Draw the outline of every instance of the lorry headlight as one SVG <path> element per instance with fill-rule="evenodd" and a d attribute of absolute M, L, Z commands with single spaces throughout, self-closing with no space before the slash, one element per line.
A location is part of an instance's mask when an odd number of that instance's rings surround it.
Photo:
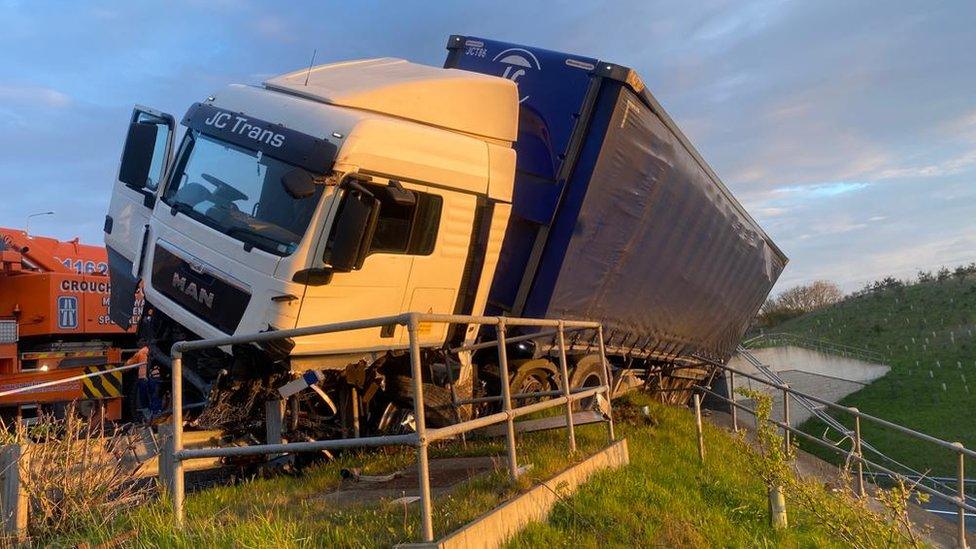
<path fill-rule="evenodd" d="M 535 342 L 531 340 L 525 340 L 509 346 L 508 353 L 512 359 L 530 359 L 535 356 L 536 346 Z"/>

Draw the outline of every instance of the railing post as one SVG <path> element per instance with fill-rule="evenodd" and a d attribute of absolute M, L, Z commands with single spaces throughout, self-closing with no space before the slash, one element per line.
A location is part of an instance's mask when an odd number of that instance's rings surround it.
<path fill-rule="evenodd" d="M 791 439 L 790 424 L 789 385 L 784 385 L 783 392 L 783 412 L 784 434 L 784 455 L 789 456 Z"/>
<path fill-rule="evenodd" d="M 360 406 L 358 390 L 354 385 L 350 389 L 350 403 L 352 415 L 353 429 L 353 438 L 360 438 L 361 431 L 360 426 L 360 420 L 359 416 Z"/>
<path fill-rule="evenodd" d="M 859 412 L 857 408 L 852 407 L 851 410 L 854 415 L 855 437 L 855 452 L 857 463 L 857 495 L 862 498 L 865 494 L 863 468 L 863 460 L 862 443 L 861 428 Z"/>
<path fill-rule="evenodd" d="M 567 398 L 566 407 L 567 432 L 569 449 L 571 453 L 576 452 L 575 427 L 573 421 L 572 403 L 569 399 L 571 394 L 569 380 L 567 359 L 565 350 L 564 331 L 564 323 L 561 319 L 558 326 L 557 335 L 560 371 L 562 379 L 562 387 L 563 395 Z"/>
<path fill-rule="evenodd" d="M 0 479 L 2 479 L 2 495 L 0 495 L 0 509 L 2 509 L 2 530 L 4 537 L 9 536 L 18 540 L 23 540 L 27 532 L 29 508 L 30 504 L 29 497 L 24 487 L 24 480 L 21 475 L 30 469 L 27 461 L 29 456 L 21 444 L 11 444 L 0 447 Z"/>
<path fill-rule="evenodd" d="M 776 485 L 770 487 L 768 491 L 770 518 L 771 526 L 775 529 L 783 529 L 788 527 L 788 517 L 786 508 L 784 492 L 782 486 Z"/>
<path fill-rule="evenodd" d="M 693 393 L 693 399 L 695 418 L 696 431 L 697 435 L 698 452 L 701 464 L 704 464 L 705 457 L 704 444 L 703 429 L 700 402 L 700 396 L 698 392 Z"/>
<path fill-rule="evenodd" d="M 178 454 L 183 450 L 183 428 L 182 365 L 182 350 L 173 350 L 172 355 L 171 389 L 172 411 L 172 446 L 170 479 L 172 487 L 172 496 L 173 510 L 176 523 L 178 529 L 183 529 L 185 516 L 184 507 L 184 486 L 183 463 Z"/>
<path fill-rule="evenodd" d="M 285 401 L 278 399 L 265 401 L 265 432 L 267 444 L 282 444 L 283 420 Z M 270 461 L 276 459 L 285 454 L 271 454 L 266 457 Z"/>
<path fill-rule="evenodd" d="M 610 367 L 606 354 L 602 323 L 597 327 L 598 333 L 600 355 L 603 367 L 601 368 L 603 380 L 603 385 L 607 386 L 607 393 L 604 395 L 607 401 L 607 423 L 608 437 L 611 444 L 615 439 L 614 426 L 612 412 L 612 387 Z"/>
<path fill-rule="evenodd" d="M 432 520 L 432 499 L 430 487 L 428 450 L 422 376 L 422 369 L 418 329 L 418 321 L 414 315 L 410 315 L 408 323 L 409 345 L 414 403 L 414 410 L 418 440 L 417 445 L 418 477 L 421 505 L 421 518 L 423 539 L 428 542 L 434 540 Z"/>
<path fill-rule="evenodd" d="M 514 423 L 514 417 L 512 413 L 509 372 L 507 356 L 505 326 L 505 318 L 499 318 L 497 324 L 497 352 L 499 363 L 499 372 L 503 410 L 508 416 L 506 420 L 506 439 L 510 479 L 514 482 L 518 479 L 518 471 Z"/>
<path fill-rule="evenodd" d="M 173 468 L 173 440 L 172 435 L 173 431 L 172 424 L 160 424 L 157 428 L 158 439 L 161 441 L 158 451 L 158 461 L 157 465 L 158 473 L 158 482 L 161 493 L 161 497 L 165 497 L 165 494 L 172 494 L 174 489 L 172 480 Z"/>
<path fill-rule="evenodd" d="M 966 509 L 962 506 L 966 503 L 965 486 L 965 454 L 963 453 L 964 445 L 960 442 L 954 442 L 953 445 L 959 449 L 958 456 L 958 467 L 957 471 L 959 500 L 957 504 L 958 514 L 958 535 L 957 546 L 961 549 L 966 549 L 967 545 L 966 534 L 965 516 Z"/>
<path fill-rule="evenodd" d="M 731 414 L 733 429 L 734 432 L 738 433 L 738 428 L 737 413 L 738 409 L 735 402 L 734 372 L 729 371 L 729 384 L 728 388 L 731 407 Z"/>

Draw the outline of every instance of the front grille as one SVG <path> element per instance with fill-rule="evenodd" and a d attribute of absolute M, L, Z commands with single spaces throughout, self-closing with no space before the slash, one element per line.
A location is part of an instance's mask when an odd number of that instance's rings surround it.
<path fill-rule="evenodd" d="M 158 244 L 155 247 L 151 282 L 155 289 L 202 320 L 228 334 L 232 334 L 238 327 L 251 297 L 248 292 L 231 284 L 212 273 L 211 269 L 193 268 L 189 262 Z"/>

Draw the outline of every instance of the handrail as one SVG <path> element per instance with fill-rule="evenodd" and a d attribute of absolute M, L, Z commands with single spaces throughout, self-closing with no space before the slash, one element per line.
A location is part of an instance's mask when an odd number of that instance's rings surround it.
<path fill-rule="evenodd" d="M 600 395 L 606 396 L 607 406 L 601 408 L 611 443 L 615 439 L 610 399 L 611 376 L 606 354 L 602 324 L 590 321 L 417 313 L 405 313 L 399 315 L 334 323 L 309 327 L 188 341 L 178 341 L 171 347 L 172 369 L 172 434 L 169 451 L 168 486 L 178 529 L 185 524 L 183 462 L 189 458 L 273 454 L 340 448 L 395 445 L 416 446 L 422 535 L 425 542 L 433 541 L 432 500 L 429 475 L 428 446 L 435 441 L 462 434 L 493 424 L 505 423 L 509 474 L 513 481 L 518 477 L 514 420 L 518 417 L 557 406 L 565 407 L 569 452 L 575 451 L 576 445 L 572 407 L 574 402 Z M 406 326 L 409 337 L 409 352 L 416 433 L 404 435 L 390 435 L 245 446 L 183 449 L 182 383 L 184 354 L 192 351 L 232 345 L 265 342 L 273 340 L 380 327 L 391 325 Z M 422 376 L 420 323 L 495 325 L 497 339 L 493 343 L 480 343 L 459 349 L 497 347 L 500 387 L 501 412 L 460 422 L 446 427 L 427 429 Z M 560 360 L 562 386 L 559 392 L 549 391 L 511 395 L 506 332 L 508 326 L 542 327 L 554 328 Z M 599 386 L 571 392 L 568 384 L 565 333 L 578 329 L 595 329 L 602 363 Z M 553 398 L 529 404 L 513 406 L 515 400 L 533 396 Z M 515 336 L 511 340 L 524 340 L 532 337 Z"/>
<path fill-rule="evenodd" d="M 147 365 L 145 362 L 136 363 L 98 371 L 40 383 L 28 385 L 4 391 L 0 391 L 0 397 L 34 391 L 39 389 L 98 376 L 106 375 L 110 373 L 125 371 Z"/>
<path fill-rule="evenodd" d="M 815 407 L 800 392 L 794 392 L 794 398 L 815 417 L 831 428 L 848 438 L 860 438 L 856 430 L 850 429 L 822 410 Z M 745 349 L 740 348 L 739 353 L 758 370 L 770 380 L 781 385 L 788 387 L 784 380 Z M 886 455 L 879 449 L 865 441 L 861 441 L 862 447 L 919 477 L 924 477 L 925 475 L 909 466 Z M 935 484 L 946 485 L 936 478 L 927 476 Z M 886 420 L 875 418 L 876 422 L 885 422 Z M 898 424 L 890 424 L 894 426 Z M 923 433 L 918 433 L 927 436 Z"/>
<path fill-rule="evenodd" d="M 712 365 L 740 376 L 758 381 L 776 389 L 788 391 L 792 395 L 804 398 L 833 409 L 876 423 L 883 426 L 954 451 L 959 449 L 955 444 L 886 420 L 861 412 L 855 408 L 847 407 L 791 388 L 787 385 L 770 381 L 757 376 L 705 358 L 698 358 Z M 965 448 L 961 449 L 967 456 L 976 458 L 976 451 Z"/>
<path fill-rule="evenodd" d="M 803 431 L 771 418 L 767 418 L 767 422 L 793 434 L 800 436 L 823 447 L 845 456 L 876 468 L 888 475 L 908 480 L 912 480 L 906 476 L 891 470 L 854 453 L 824 441 Z M 954 496 L 939 491 L 917 482 L 916 487 L 929 494 L 970 511 L 976 512 L 976 506 L 965 502 Z M 712 396 L 751 414 L 755 416 L 756 410 L 738 403 L 733 403 L 723 396 L 702 386 L 697 385 L 691 388 Z M 862 473 L 868 475 L 873 473 Z"/>
<path fill-rule="evenodd" d="M 732 412 L 733 429 L 738 430 L 736 410 L 742 409 L 756 416 L 756 411 L 736 402 L 734 382 L 735 376 L 741 376 L 782 392 L 783 400 L 784 423 L 766 417 L 767 422 L 783 428 L 787 445 L 791 434 L 797 435 L 854 459 L 858 465 L 857 475 L 859 496 L 864 494 L 864 464 L 888 474 L 908 481 L 909 477 L 865 458 L 861 448 L 867 448 L 893 463 L 910 471 L 912 477 L 918 479 L 913 485 L 921 491 L 957 506 L 960 546 L 965 547 L 965 511 L 976 511 L 976 507 L 970 502 L 975 500 L 966 495 L 965 486 L 968 481 L 965 477 L 965 457 L 975 458 L 976 453 L 959 442 L 950 442 L 860 411 L 856 408 L 843 406 L 792 388 L 773 373 L 759 370 L 770 379 L 764 379 L 758 376 L 703 357 L 697 357 L 702 361 L 728 373 L 728 395 L 721 395 L 703 386 L 695 386 L 696 390 L 706 393 L 731 406 Z M 953 452 L 958 456 L 956 496 L 923 484 L 922 480 L 927 478 L 934 486 L 952 490 L 950 486 L 940 478 L 929 477 L 885 455 L 862 440 L 860 423 L 862 419 Z M 852 446 L 849 452 L 832 443 L 823 440 L 793 427 L 789 423 L 789 410 L 791 397 L 806 407 L 813 401 L 827 408 L 847 414 L 854 418 L 855 429 L 850 430 L 828 415 L 810 408 L 814 415 L 852 440 Z M 740 349 L 753 365 L 760 362 L 744 349 Z"/>
<path fill-rule="evenodd" d="M 756 343 L 763 342 L 771 344 L 779 343 L 801 347 L 809 349 L 847 357 L 851 357 L 882 364 L 886 364 L 886 357 L 880 352 L 869 349 L 834 342 L 820 338 L 815 338 L 787 332 L 771 332 L 758 335 L 742 342 L 742 346 L 748 348 L 757 348 Z"/>

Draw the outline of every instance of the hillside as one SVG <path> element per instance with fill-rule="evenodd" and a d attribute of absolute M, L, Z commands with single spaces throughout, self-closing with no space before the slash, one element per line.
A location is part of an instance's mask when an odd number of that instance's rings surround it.
<path fill-rule="evenodd" d="M 884 354 L 892 370 L 888 375 L 842 400 L 841 404 L 858 407 L 862 411 L 950 441 L 959 441 L 971 448 L 976 448 L 976 423 L 971 416 L 976 399 L 976 279 L 971 276 L 889 288 L 850 298 L 830 307 L 812 312 L 777 326 L 773 331 L 793 333 L 874 350 Z M 865 425 L 864 437 L 892 457 L 921 468 L 936 466 L 933 472 L 948 473 L 954 465 L 954 458 L 947 452 L 921 445 L 903 436 L 896 435 Z M 806 425 L 808 432 L 820 434 L 824 427 L 817 425 Z"/>

